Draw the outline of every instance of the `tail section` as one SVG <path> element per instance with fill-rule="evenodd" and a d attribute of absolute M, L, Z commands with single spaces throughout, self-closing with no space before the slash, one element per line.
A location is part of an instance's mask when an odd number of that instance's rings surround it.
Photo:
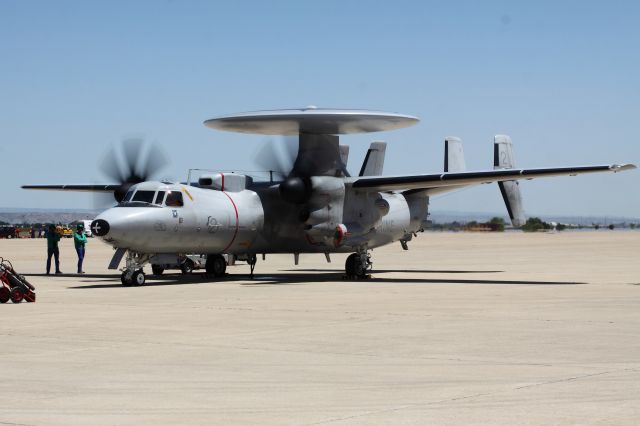
<path fill-rule="evenodd" d="M 462 140 L 459 138 L 450 136 L 445 139 L 444 169 L 444 172 L 462 172 L 466 170 Z"/>
<path fill-rule="evenodd" d="M 504 181 L 498 183 L 500 190 L 513 226 L 520 226 L 524 225 L 526 218 L 524 213 L 522 199 L 518 181 Z M 494 138 L 494 169 L 509 169 L 514 168 L 515 164 L 511 138 L 506 135 L 496 135 Z"/>
<path fill-rule="evenodd" d="M 373 142 L 368 150 L 361 168 L 360 171 L 359 176 L 378 176 L 382 175 L 386 150 L 386 142 Z"/>
<path fill-rule="evenodd" d="M 346 168 L 348 162 L 349 152 L 349 146 L 347 145 L 339 145 L 339 148 L 340 158 L 342 162 L 342 170 L 344 175 L 348 177 L 350 176 Z"/>

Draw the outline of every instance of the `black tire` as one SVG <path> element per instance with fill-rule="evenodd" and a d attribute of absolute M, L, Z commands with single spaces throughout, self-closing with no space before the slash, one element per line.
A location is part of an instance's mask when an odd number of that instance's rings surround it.
<path fill-rule="evenodd" d="M 345 270 L 347 277 L 351 278 L 356 276 L 356 268 L 357 256 L 359 256 L 355 253 L 351 253 L 347 258 L 345 264 Z"/>
<path fill-rule="evenodd" d="M 224 257 L 218 253 L 214 255 L 208 255 L 205 267 L 207 273 L 215 276 L 216 277 L 221 277 L 225 275 L 226 269 L 226 261 Z"/>
<path fill-rule="evenodd" d="M 164 271 L 164 267 L 163 267 L 159 265 L 152 264 L 152 267 L 151 265 L 153 275 L 158 276 L 162 275 Z"/>
<path fill-rule="evenodd" d="M 24 298 L 24 291 L 19 287 L 15 287 L 11 290 L 10 295 L 11 301 L 14 303 L 21 303 Z"/>
<path fill-rule="evenodd" d="M 123 272 L 121 276 L 121 279 L 122 285 L 127 287 L 132 285 L 132 281 L 129 279 L 127 279 L 127 273 L 125 272 Z"/>
<path fill-rule="evenodd" d="M 191 259 L 187 259 L 182 263 L 181 267 L 181 271 L 183 275 L 187 275 L 192 273 L 194 269 L 194 266 L 193 261 L 189 260 Z"/>
<path fill-rule="evenodd" d="M 131 280 L 133 286 L 141 286 L 145 284 L 146 278 L 144 272 L 141 270 L 140 270 L 133 272 Z"/>
<path fill-rule="evenodd" d="M 347 277 L 352 278 L 359 278 L 361 279 L 366 277 L 366 273 L 367 271 L 365 266 L 360 260 L 360 255 L 356 253 L 353 253 L 347 257 L 345 264 L 345 269 Z"/>
<path fill-rule="evenodd" d="M 356 259 L 356 261 L 354 267 L 355 276 L 358 278 L 365 278 L 366 274 L 366 269 L 363 264 L 358 260 L 360 259 Z"/>
<path fill-rule="evenodd" d="M 7 303 L 10 299 L 10 292 L 9 288 L 5 287 L 5 286 L 0 284 L 0 303 Z"/>

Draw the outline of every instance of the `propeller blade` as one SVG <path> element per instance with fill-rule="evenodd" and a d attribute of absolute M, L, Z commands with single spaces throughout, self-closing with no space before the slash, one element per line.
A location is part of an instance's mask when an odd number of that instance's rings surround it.
<path fill-rule="evenodd" d="M 254 163 L 262 169 L 272 171 L 284 178 L 288 176 L 293 167 L 297 153 L 297 137 L 285 137 L 283 138 L 266 140 L 258 150 L 254 156 Z"/>
<path fill-rule="evenodd" d="M 147 149 L 145 158 L 143 157 L 141 166 L 139 173 L 143 181 L 145 181 L 152 177 L 157 175 L 159 171 L 166 167 L 169 163 L 167 157 L 157 144 L 150 144 Z"/>
<path fill-rule="evenodd" d="M 107 177 L 112 181 L 120 183 L 125 180 L 125 176 L 120 166 L 120 162 L 114 147 L 111 147 L 102 160 L 99 167 L 103 174 Z"/>
<path fill-rule="evenodd" d="M 124 174 L 127 178 L 123 181 L 128 181 L 132 182 L 137 181 L 142 181 L 141 176 L 138 171 L 137 167 L 141 154 L 143 146 L 143 140 L 131 138 L 123 141 L 122 146 L 122 151 L 124 155 Z"/>

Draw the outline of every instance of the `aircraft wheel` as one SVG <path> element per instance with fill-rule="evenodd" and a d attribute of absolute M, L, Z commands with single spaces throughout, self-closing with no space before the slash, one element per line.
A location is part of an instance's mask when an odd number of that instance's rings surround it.
<path fill-rule="evenodd" d="M 127 276 L 127 272 L 126 271 L 122 273 L 121 277 L 121 281 L 123 286 L 131 286 L 132 284 L 131 276 Z"/>
<path fill-rule="evenodd" d="M 364 278 L 366 275 L 366 270 L 362 262 L 357 259 L 356 258 L 355 267 L 355 276 L 359 278 Z"/>
<path fill-rule="evenodd" d="M 14 303 L 21 303 L 24 298 L 24 291 L 19 287 L 15 287 L 11 290 L 10 295 L 11 301 Z"/>
<path fill-rule="evenodd" d="M 223 256 L 218 254 L 208 256 L 207 261 L 205 266 L 207 274 L 212 274 L 216 277 L 221 277 L 225 275 L 226 267 L 226 262 Z"/>
<path fill-rule="evenodd" d="M 146 278 L 144 272 L 141 270 L 139 270 L 134 272 L 131 278 L 132 284 L 136 286 L 141 286 L 145 284 L 145 282 Z"/>
<path fill-rule="evenodd" d="M 163 274 L 164 270 L 164 269 L 162 266 L 153 264 L 152 267 L 152 271 L 153 275 L 159 276 Z"/>
<path fill-rule="evenodd" d="M 1 286 L 0 289 L 0 303 L 7 303 L 10 299 L 10 291 L 7 287 L 3 286 Z"/>
<path fill-rule="evenodd" d="M 192 273 L 194 268 L 194 265 L 192 260 L 188 259 L 181 265 L 181 270 L 183 275 L 187 275 Z"/>
<path fill-rule="evenodd" d="M 345 271 L 347 276 L 350 277 L 355 277 L 356 275 L 356 270 L 357 256 L 359 256 L 355 253 L 351 253 L 347 258 L 345 264 Z"/>
<path fill-rule="evenodd" d="M 360 258 L 360 255 L 356 253 L 352 253 L 352 254 L 348 256 L 345 263 L 345 267 L 346 275 L 351 278 L 364 278 L 366 275 L 366 269 Z"/>

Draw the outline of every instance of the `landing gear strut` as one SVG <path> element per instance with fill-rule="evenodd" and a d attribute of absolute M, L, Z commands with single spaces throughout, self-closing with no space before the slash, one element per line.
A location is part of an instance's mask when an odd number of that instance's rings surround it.
<path fill-rule="evenodd" d="M 257 256 L 254 254 L 249 254 L 247 258 L 247 263 L 249 264 L 250 268 L 250 279 L 253 279 L 254 277 L 254 271 L 257 261 Z"/>
<path fill-rule="evenodd" d="M 121 279 L 122 285 L 127 286 L 141 286 L 145 284 L 146 278 L 143 267 L 149 260 L 149 255 L 129 251 L 127 254 L 126 265 L 122 272 Z"/>
<path fill-rule="evenodd" d="M 368 273 L 372 267 L 372 263 L 370 258 L 370 254 L 365 250 L 360 250 L 356 253 L 353 253 L 347 257 L 345 265 L 346 278 L 351 279 L 364 279 L 370 276 Z"/>

